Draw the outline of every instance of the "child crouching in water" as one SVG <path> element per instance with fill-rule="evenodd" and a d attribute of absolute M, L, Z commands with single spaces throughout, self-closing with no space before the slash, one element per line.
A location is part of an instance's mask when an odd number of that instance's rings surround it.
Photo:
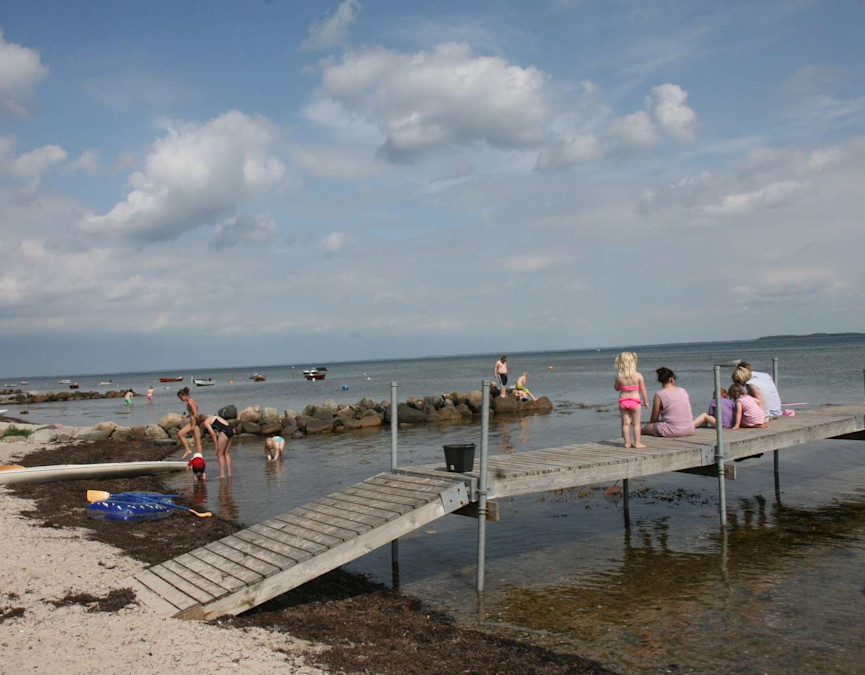
<path fill-rule="evenodd" d="M 188 472 L 191 468 L 196 483 L 206 481 L 206 473 L 205 475 L 206 464 L 201 453 L 196 452 L 189 461 L 186 469 Z"/>
<path fill-rule="evenodd" d="M 623 352 L 614 360 L 617 373 L 614 385 L 615 390 L 620 392 L 618 403 L 621 419 L 624 448 L 646 448 L 641 442 L 641 405 L 648 409 L 647 392 L 643 376 L 636 369 L 638 360 L 637 355 L 631 352 Z M 633 428 L 633 446 L 631 442 L 631 428 Z"/>
<path fill-rule="evenodd" d="M 752 396 L 746 393 L 746 389 L 741 384 L 735 383 L 730 386 L 729 393 L 730 397 L 736 402 L 736 408 L 734 424 L 731 429 L 736 430 L 740 428 L 767 428 L 766 421 L 766 414 L 759 402 Z"/>
<path fill-rule="evenodd" d="M 265 440 L 265 449 L 267 461 L 275 461 L 281 458 L 285 444 L 285 440 L 280 436 L 273 436 Z"/>
<path fill-rule="evenodd" d="M 726 389 L 721 388 L 721 395 L 722 399 L 721 410 L 722 423 L 723 427 L 729 429 L 733 427 L 735 417 L 736 403 L 730 398 Z M 709 405 L 707 412 L 703 413 L 694 420 L 694 427 L 706 427 L 715 428 L 717 424 L 716 400 L 713 393 L 712 399 Z"/>

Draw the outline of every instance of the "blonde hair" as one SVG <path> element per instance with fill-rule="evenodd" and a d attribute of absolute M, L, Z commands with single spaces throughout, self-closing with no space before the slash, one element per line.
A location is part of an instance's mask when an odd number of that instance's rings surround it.
<path fill-rule="evenodd" d="M 740 364 L 732 373 L 732 381 L 737 384 L 744 385 L 751 379 L 752 373 L 752 369 Z"/>
<path fill-rule="evenodd" d="M 619 374 L 624 378 L 632 377 L 636 375 L 636 371 L 638 360 L 638 358 L 636 354 L 632 352 L 622 352 L 615 358 L 615 366 Z"/>

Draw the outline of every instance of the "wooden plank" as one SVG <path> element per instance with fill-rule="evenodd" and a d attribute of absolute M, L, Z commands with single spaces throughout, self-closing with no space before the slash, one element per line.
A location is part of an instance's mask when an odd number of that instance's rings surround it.
<path fill-rule="evenodd" d="M 329 514 L 323 513 L 316 508 L 301 507 L 295 510 L 299 514 L 312 520 L 316 520 L 322 523 L 331 525 L 353 533 L 355 537 L 373 528 L 372 527 L 358 522 L 346 520 Z"/>
<path fill-rule="evenodd" d="M 231 535 L 220 540 L 219 541 L 230 548 L 234 548 L 240 552 L 268 563 L 280 569 L 284 569 L 293 565 L 297 562 L 292 558 L 280 554 L 268 548 L 264 548 L 248 540 Z"/>
<path fill-rule="evenodd" d="M 161 578 L 150 571 L 146 569 L 134 575 L 135 579 L 161 598 L 175 607 L 180 611 L 186 610 L 199 604 L 196 600 Z"/>
<path fill-rule="evenodd" d="M 461 482 L 447 477 L 448 476 L 438 477 L 415 476 L 391 473 L 384 473 L 375 477 L 391 478 L 408 482 L 418 485 L 424 485 L 436 488 L 446 489 L 452 487 L 455 482 Z"/>
<path fill-rule="evenodd" d="M 267 520 L 262 523 L 263 524 L 296 535 L 330 548 L 345 541 L 341 538 L 318 530 L 314 527 L 319 524 L 287 514 L 283 514 Z"/>
<path fill-rule="evenodd" d="M 339 496 L 333 498 L 342 501 L 346 501 L 378 509 L 385 513 L 400 515 L 410 512 L 412 507 L 402 504 L 391 502 L 387 502 L 380 500 L 356 495 L 343 492 L 335 493 Z"/>
<path fill-rule="evenodd" d="M 337 498 L 323 498 L 317 501 L 326 504 L 335 508 L 340 508 L 380 518 L 386 521 L 392 520 L 402 514 L 399 511 L 383 509 L 353 500 L 360 500 L 361 498 L 350 495 L 341 495 Z"/>
<path fill-rule="evenodd" d="M 178 614 L 182 618 L 196 618 L 211 619 L 227 614 L 238 614 L 262 603 L 325 573 L 372 551 L 387 543 L 421 527 L 446 514 L 439 498 L 401 517 L 352 540 L 337 546 L 309 561 L 278 573 L 241 591 L 219 599 L 200 610 L 194 609 Z"/>
<path fill-rule="evenodd" d="M 399 475 L 415 475 L 425 477 L 439 478 L 447 475 L 447 479 L 462 482 L 466 485 L 467 489 L 470 494 L 477 490 L 477 476 L 470 473 L 462 473 L 450 472 L 445 469 L 434 469 L 428 468 L 432 465 L 411 465 L 403 467 L 398 467 L 395 472 Z"/>
<path fill-rule="evenodd" d="M 357 532 L 333 525 L 316 518 L 310 518 L 296 509 L 291 512 L 277 516 L 281 520 L 287 520 L 299 526 L 318 531 L 338 538 L 343 542 L 348 541 L 357 536 Z"/>
<path fill-rule="evenodd" d="M 422 500 L 426 503 L 440 496 L 441 490 L 425 490 L 412 487 L 405 487 L 405 484 L 401 485 L 392 481 L 374 478 L 363 482 L 361 485 L 369 486 L 376 485 L 387 489 L 391 493 L 414 498 Z"/>
<path fill-rule="evenodd" d="M 238 589 L 246 585 L 241 579 L 205 561 L 190 554 L 183 554 L 174 559 L 178 563 L 190 569 L 206 579 L 230 592 Z M 257 573 L 254 577 L 261 578 Z"/>
<path fill-rule="evenodd" d="M 434 485 L 427 485 L 410 480 L 411 476 L 404 476 L 400 474 L 382 474 L 365 480 L 363 484 L 369 485 L 371 483 L 375 485 L 383 485 L 412 493 L 417 493 L 431 495 L 439 495 L 448 488 L 457 484 L 452 483 L 446 487 L 438 487 Z"/>
<path fill-rule="evenodd" d="M 134 576 L 123 582 L 123 586 L 132 588 L 138 601 L 161 615 L 173 616 L 180 610 L 152 590 L 140 582 Z"/>
<path fill-rule="evenodd" d="M 408 506 L 413 509 L 428 503 L 428 500 L 397 495 L 386 486 L 371 484 L 365 485 L 361 483 L 354 487 L 343 489 L 343 493 L 376 499 L 386 502 Z"/>
<path fill-rule="evenodd" d="M 266 577 L 277 572 L 280 568 L 246 553 L 217 541 L 206 545 L 203 549 L 196 549 L 190 554 L 198 557 L 248 583 L 253 583 L 259 581 L 256 577 Z M 206 553 L 212 553 L 222 560 L 206 557 Z"/>
<path fill-rule="evenodd" d="M 149 571 L 180 590 L 187 595 L 193 598 L 199 603 L 206 603 L 215 599 L 215 597 L 201 588 L 190 582 L 186 579 L 167 568 L 164 564 L 158 564 L 148 568 Z"/>
<path fill-rule="evenodd" d="M 337 502 L 323 498 L 306 505 L 308 509 L 316 506 L 318 511 L 356 522 L 368 525 L 373 528 L 383 524 L 390 519 L 383 517 L 370 515 L 343 507 Z M 330 504 L 326 501 L 335 502 Z"/>
<path fill-rule="evenodd" d="M 258 524 L 247 528 L 248 530 L 269 538 L 274 539 L 282 543 L 308 552 L 312 555 L 317 554 L 328 549 L 329 547 L 307 539 L 290 534 L 279 529 L 269 527 L 263 524 Z"/>
<path fill-rule="evenodd" d="M 227 594 L 229 590 L 222 586 L 211 581 L 206 577 L 196 572 L 190 568 L 182 564 L 176 559 L 172 559 L 161 563 L 165 568 L 199 588 L 200 588 L 214 598 Z"/>
<path fill-rule="evenodd" d="M 308 551 L 300 548 L 250 529 L 246 529 L 237 532 L 232 536 L 258 546 L 269 551 L 280 555 L 292 560 L 292 565 L 308 559 L 313 555 Z"/>

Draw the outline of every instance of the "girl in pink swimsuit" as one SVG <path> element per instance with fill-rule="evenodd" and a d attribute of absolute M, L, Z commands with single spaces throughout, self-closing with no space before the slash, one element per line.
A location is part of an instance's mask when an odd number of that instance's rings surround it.
<path fill-rule="evenodd" d="M 621 418 L 622 432 L 625 447 L 646 448 L 641 442 L 640 430 L 641 406 L 648 408 L 647 393 L 643 376 L 636 370 L 637 364 L 637 355 L 631 352 L 623 352 L 614 360 L 617 373 L 614 385 L 615 390 L 620 392 L 618 403 Z M 631 444 L 631 429 L 633 429 L 634 442 Z"/>
<path fill-rule="evenodd" d="M 736 407 L 734 423 L 732 429 L 747 428 L 767 428 L 765 412 L 757 399 L 746 393 L 745 387 L 735 382 L 729 389 L 729 395 L 736 403 Z"/>

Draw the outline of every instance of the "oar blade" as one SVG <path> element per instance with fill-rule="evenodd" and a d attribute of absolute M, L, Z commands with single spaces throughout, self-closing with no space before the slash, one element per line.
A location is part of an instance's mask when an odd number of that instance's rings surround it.
<path fill-rule="evenodd" d="M 106 491 L 96 490 L 88 490 L 86 494 L 87 501 L 90 502 L 104 501 L 110 499 L 111 493 Z"/>

